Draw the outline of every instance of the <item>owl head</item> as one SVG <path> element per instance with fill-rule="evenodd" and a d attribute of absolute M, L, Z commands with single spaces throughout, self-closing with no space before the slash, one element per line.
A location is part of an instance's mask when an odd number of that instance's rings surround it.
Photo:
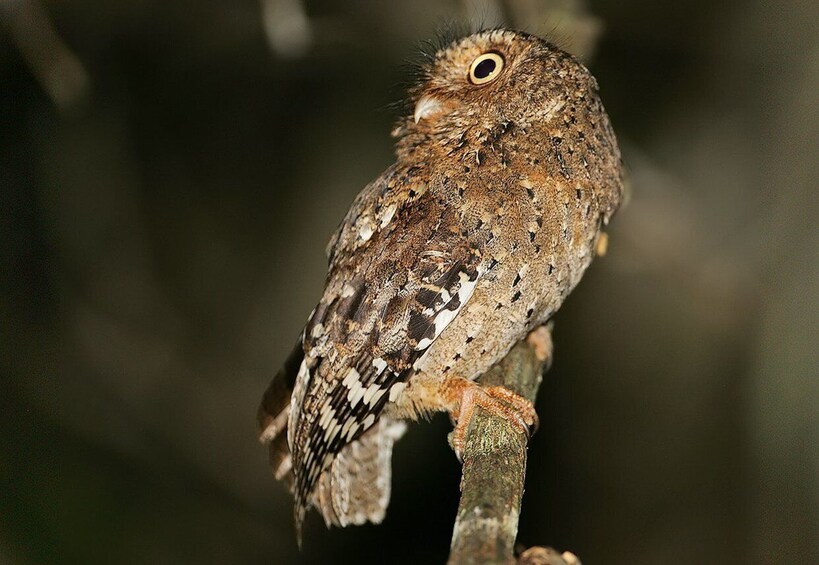
<path fill-rule="evenodd" d="M 485 132 L 512 126 L 525 129 L 547 126 L 550 122 L 561 118 L 562 109 L 574 99 L 597 99 L 596 82 L 585 67 L 570 55 L 540 38 L 523 32 L 498 29 L 476 33 L 458 40 L 439 50 L 421 70 L 419 83 L 410 91 L 412 111 L 400 121 L 393 133 L 397 137 L 406 139 L 404 147 L 414 147 L 428 140 L 440 146 L 486 137 Z"/>

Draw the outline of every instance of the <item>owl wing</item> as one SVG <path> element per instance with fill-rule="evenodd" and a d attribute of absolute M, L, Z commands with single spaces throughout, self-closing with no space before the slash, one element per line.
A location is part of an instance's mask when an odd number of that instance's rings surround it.
<path fill-rule="evenodd" d="M 387 402 L 397 398 L 420 359 L 467 302 L 487 265 L 480 248 L 471 244 L 461 230 L 458 213 L 425 187 L 423 193 L 385 213 L 378 200 L 390 202 L 390 191 L 372 191 L 352 208 L 336 235 L 325 292 L 304 330 L 304 359 L 295 384 L 288 425 L 288 436 L 295 476 L 296 522 L 303 520 L 307 502 L 322 472 L 329 466 L 338 451 L 374 425 Z M 372 232 L 371 218 L 381 218 Z"/>
<path fill-rule="evenodd" d="M 428 184 L 419 168 L 413 167 L 402 169 L 393 164 L 377 179 L 362 190 L 355 199 L 345 217 L 328 243 L 326 251 L 330 262 L 330 270 L 346 264 L 350 261 L 359 249 L 369 246 L 372 237 L 386 228 L 400 211 L 406 209 L 417 200 L 425 195 L 428 189 Z"/>

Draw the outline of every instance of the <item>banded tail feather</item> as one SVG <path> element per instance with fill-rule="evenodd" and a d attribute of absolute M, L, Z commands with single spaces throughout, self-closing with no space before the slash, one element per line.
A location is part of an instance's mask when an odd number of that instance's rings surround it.
<path fill-rule="evenodd" d="M 383 418 L 378 424 L 342 449 L 329 468 L 321 475 L 318 486 L 309 502 L 319 510 L 327 526 L 361 525 L 367 522 L 380 523 L 384 518 L 391 491 L 391 458 L 393 445 L 403 434 L 406 428 L 405 423 Z M 260 442 L 268 446 L 270 467 L 276 479 L 284 482 L 290 490 L 294 490 L 295 482 L 287 430 L 292 396 L 298 374 L 304 360 L 303 343 L 300 339 L 272 380 L 264 394 L 256 416 Z M 304 508 L 296 507 L 297 534 L 300 542 Z M 298 519 L 300 510 L 302 520 Z"/>

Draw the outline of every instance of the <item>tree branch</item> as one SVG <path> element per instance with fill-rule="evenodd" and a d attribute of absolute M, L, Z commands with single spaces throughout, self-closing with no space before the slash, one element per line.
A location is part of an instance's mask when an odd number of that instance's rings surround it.
<path fill-rule="evenodd" d="M 60 111 L 73 110 L 86 100 L 90 86 L 89 76 L 84 66 L 59 35 L 45 8 L 40 0 L 18 0 L 10 2 L 0 0 L 0 31 L 5 28 L 30 69 Z"/>
<path fill-rule="evenodd" d="M 515 564 L 514 549 L 525 477 L 527 440 L 512 423 L 478 408 L 467 432 L 463 452 L 462 494 L 454 527 L 449 564 Z M 542 378 L 542 374 L 551 358 L 552 348 L 550 329 L 544 326 L 532 332 L 526 340 L 516 345 L 505 357 L 480 378 L 482 385 L 501 385 L 534 402 Z"/>

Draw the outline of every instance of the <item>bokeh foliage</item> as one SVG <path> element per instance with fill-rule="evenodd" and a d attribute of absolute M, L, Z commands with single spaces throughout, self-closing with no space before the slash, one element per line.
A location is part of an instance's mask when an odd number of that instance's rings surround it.
<path fill-rule="evenodd" d="M 587 563 L 814 563 L 819 561 L 819 395 L 817 343 L 819 220 L 819 3 L 754 0 L 611 1 L 525 0 L 500 2 L 252 0 L 224 2 L 194 0 L 58 1 L 16 0 L 0 4 L 0 464 L 0 563 L 443 563 L 458 499 L 459 467 L 444 440 L 450 424 L 443 418 L 415 426 L 397 446 L 392 507 L 383 526 L 326 532 L 315 515 L 308 521 L 304 554 L 298 555 L 292 531 L 290 497 L 269 477 L 265 451 L 255 441 L 254 414 L 262 390 L 288 351 L 321 290 L 325 267 L 324 244 L 357 191 L 392 161 L 389 132 L 417 44 L 450 20 L 501 20 L 556 39 L 588 59 L 620 139 L 632 186 L 630 202 L 612 221 L 610 247 L 555 319 L 556 359 L 539 393 L 540 430 L 532 440 L 519 541 L 573 550 Z"/>

